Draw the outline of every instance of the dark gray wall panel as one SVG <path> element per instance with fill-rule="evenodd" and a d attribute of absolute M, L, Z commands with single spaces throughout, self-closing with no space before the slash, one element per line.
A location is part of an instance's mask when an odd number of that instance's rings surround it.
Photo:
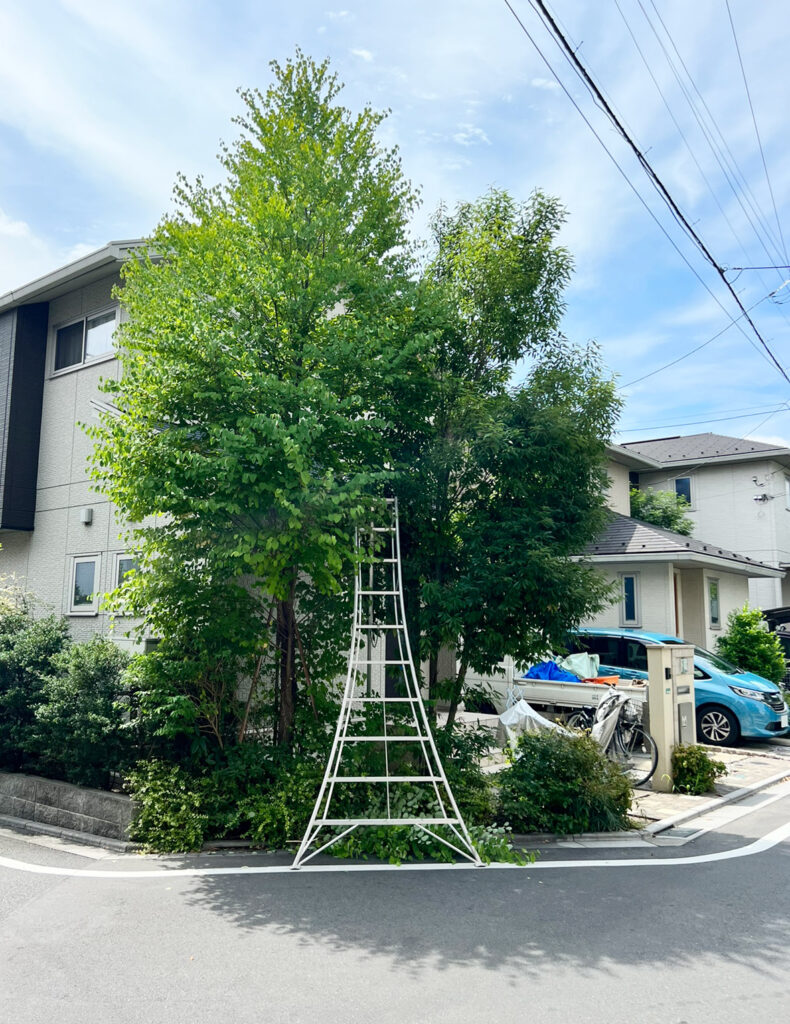
<path fill-rule="evenodd" d="M 0 529 L 33 530 L 34 520 L 46 349 L 48 306 L 45 302 L 19 307 L 0 318 L 0 445 Z"/>

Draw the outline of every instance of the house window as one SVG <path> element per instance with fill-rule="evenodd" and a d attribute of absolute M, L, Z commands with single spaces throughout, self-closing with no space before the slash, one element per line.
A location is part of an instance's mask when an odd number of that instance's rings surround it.
<path fill-rule="evenodd" d="M 72 565 L 69 609 L 71 614 L 98 614 L 98 587 L 100 560 L 98 554 L 88 556 L 78 556 L 73 559 Z"/>
<path fill-rule="evenodd" d="M 711 628 L 720 628 L 721 623 L 720 610 L 719 579 L 708 578 L 708 585 L 709 624 Z"/>
<path fill-rule="evenodd" d="M 117 555 L 115 586 L 120 587 L 123 583 L 125 578 L 128 574 L 136 571 L 138 567 L 137 559 L 125 554 Z"/>
<path fill-rule="evenodd" d="M 620 607 L 620 626 L 626 626 L 638 625 L 640 620 L 639 577 L 638 573 L 621 574 L 622 597 Z"/>
<path fill-rule="evenodd" d="M 692 505 L 691 494 L 691 477 L 682 477 L 674 479 L 674 485 L 676 496 L 684 498 L 689 505 Z"/>
<path fill-rule="evenodd" d="M 784 476 L 785 492 L 785 503 L 786 509 L 790 510 L 790 476 Z"/>
<path fill-rule="evenodd" d="M 56 332 L 54 370 L 57 371 L 85 363 L 111 352 L 113 347 L 112 340 L 116 325 L 116 310 L 111 310 L 92 315 L 58 328 Z"/>

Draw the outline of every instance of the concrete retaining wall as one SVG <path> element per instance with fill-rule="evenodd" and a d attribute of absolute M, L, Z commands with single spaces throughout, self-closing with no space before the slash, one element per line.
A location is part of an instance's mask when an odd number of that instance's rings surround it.
<path fill-rule="evenodd" d="M 134 809 L 131 798 L 122 795 L 75 786 L 67 783 L 26 775 L 0 772 L 0 814 L 114 839 L 127 840 Z"/>

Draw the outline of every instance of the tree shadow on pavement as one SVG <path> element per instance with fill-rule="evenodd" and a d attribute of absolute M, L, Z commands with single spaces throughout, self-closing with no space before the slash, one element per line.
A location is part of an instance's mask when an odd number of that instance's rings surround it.
<path fill-rule="evenodd" d="M 382 957 L 404 970 L 417 972 L 426 966 L 437 969 L 473 964 L 498 973 L 501 980 L 514 982 L 551 964 L 569 966 L 579 973 L 616 971 L 618 964 L 652 963 L 665 965 L 730 961 L 772 977 L 785 974 L 790 936 L 790 846 L 782 845 L 767 854 L 705 864 L 613 869 L 489 870 L 449 872 L 411 871 L 270 875 L 201 876 L 191 885 L 186 899 L 248 931 L 264 930 L 336 952 L 353 951 L 363 959 Z"/>

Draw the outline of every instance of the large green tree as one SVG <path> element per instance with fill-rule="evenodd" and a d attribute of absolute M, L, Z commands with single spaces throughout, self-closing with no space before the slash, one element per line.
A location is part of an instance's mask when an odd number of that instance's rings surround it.
<path fill-rule="evenodd" d="M 439 654 L 443 647 L 456 651 L 460 665 L 449 686 L 451 723 L 468 668 L 487 673 L 507 654 L 526 660 L 560 644 L 567 629 L 605 604 L 608 589 L 595 571 L 574 558 L 605 524 L 604 440 L 610 435 L 619 407 L 612 381 L 605 379 L 595 349 L 576 350 L 559 333 L 564 287 L 572 270 L 570 256 L 555 240 L 565 214 L 557 201 L 538 192 L 522 204 L 494 189 L 478 202 L 461 204 L 453 214 L 441 209 L 433 225 L 434 251 L 422 277 L 419 305 L 432 327 L 430 350 L 421 362 L 419 376 L 397 392 L 401 410 L 393 415 L 392 441 L 404 504 L 412 618 L 418 624 L 432 691 L 438 693 Z M 526 385 L 512 386 L 517 365 L 528 375 Z"/>
<path fill-rule="evenodd" d="M 239 140 L 220 154 L 226 180 L 216 187 L 181 180 L 176 190 L 177 212 L 164 218 L 151 237 L 149 254 L 126 264 L 121 299 L 128 316 L 119 331 L 121 378 L 105 386 L 117 408 L 95 431 L 94 477 L 132 529 L 141 567 L 124 588 L 125 607 L 142 613 L 162 640 L 156 663 L 157 700 L 177 728 L 199 726 L 221 745 L 244 732 L 245 712 L 235 697 L 239 673 L 256 682 L 272 669 L 276 672 L 276 739 L 287 744 L 292 734 L 298 679 L 306 677 L 310 660 L 343 647 L 326 639 L 326 612 L 314 598 L 340 593 L 353 557 L 353 524 L 370 508 L 383 460 L 380 431 L 369 393 L 381 370 L 404 325 L 410 255 L 405 230 L 415 199 L 395 152 L 382 149 L 375 137 L 383 116 L 368 108 L 355 116 L 337 101 L 341 86 L 328 68 L 299 54 L 285 65 L 273 64 L 274 82 L 265 94 L 244 91 Z M 315 608 L 313 623 L 298 622 L 297 609 Z M 346 635 L 344 615 L 334 629 Z"/>

